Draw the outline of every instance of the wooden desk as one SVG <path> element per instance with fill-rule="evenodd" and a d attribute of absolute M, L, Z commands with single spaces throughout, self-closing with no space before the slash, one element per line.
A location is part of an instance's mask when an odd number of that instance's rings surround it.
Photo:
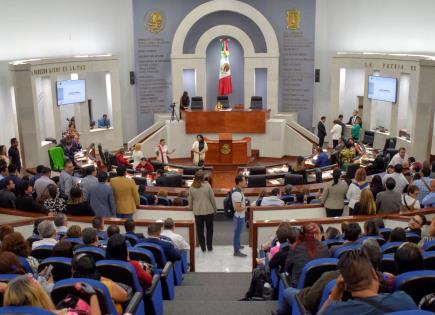
<path fill-rule="evenodd" d="M 219 111 L 211 110 L 186 110 L 185 113 L 186 133 L 189 134 L 214 133 L 265 133 L 266 129 L 266 120 L 268 117 L 269 112 L 264 110 L 237 110 L 236 109 Z"/>

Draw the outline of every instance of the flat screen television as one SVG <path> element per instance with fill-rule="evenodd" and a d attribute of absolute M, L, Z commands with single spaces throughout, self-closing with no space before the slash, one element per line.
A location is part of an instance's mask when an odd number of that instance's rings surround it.
<path fill-rule="evenodd" d="M 368 76 L 368 97 L 369 99 L 382 101 L 395 103 L 397 96 L 397 79 L 390 77 L 372 76 Z"/>
<path fill-rule="evenodd" d="M 85 80 L 65 80 L 56 82 L 57 100 L 57 106 L 85 102 L 86 98 L 86 87 Z"/>

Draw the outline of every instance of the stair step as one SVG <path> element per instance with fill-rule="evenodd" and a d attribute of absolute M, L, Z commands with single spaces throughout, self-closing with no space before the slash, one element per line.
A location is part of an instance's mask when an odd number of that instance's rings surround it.
<path fill-rule="evenodd" d="M 236 301 L 239 299 L 243 298 L 249 286 L 222 285 L 216 286 L 211 281 L 208 286 L 185 286 L 184 283 L 180 287 L 176 289 L 175 294 L 175 301 L 180 301 Z"/>
<path fill-rule="evenodd" d="M 277 301 L 248 301 L 250 302 L 242 301 L 225 301 L 224 303 L 221 301 L 165 301 L 164 307 L 165 311 L 165 314 L 178 315 L 183 315 L 187 314 L 192 315 L 205 315 L 203 314 L 212 315 L 260 315 L 269 314 L 277 308 Z"/>
<path fill-rule="evenodd" d="M 186 274 L 182 284 L 181 288 L 188 285 L 207 286 L 214 285 L 212 286 L 227 285 L 239 285 L 248 288 L 250 283 L 251 277 L 251 273 L 210 273 L 206 272 L 204 273 L 192 273 Z"/>

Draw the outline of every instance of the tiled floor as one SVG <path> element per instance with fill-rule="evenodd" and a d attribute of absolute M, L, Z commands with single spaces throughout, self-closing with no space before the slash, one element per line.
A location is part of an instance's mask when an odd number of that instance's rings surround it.
<path fill-rule="evenodd" d="M 196 257 L 196 272 L 252 272 L 251 248 L 246 245 L 242 251 L 249 256 L 242 258 L 233 256 L 233 246 L 214 246 L 212 252 L 207 252 L 203 253 L 200 248 L 196 248 L 195 259 Z"/>

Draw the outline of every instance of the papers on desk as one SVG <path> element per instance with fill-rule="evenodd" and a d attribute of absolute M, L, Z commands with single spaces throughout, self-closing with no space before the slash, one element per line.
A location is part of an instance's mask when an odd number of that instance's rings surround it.
<path fill-rule="evenodd" d="M 271 179 L 273 180 L 269 180 L 269 183 L 273 185 L 279 185 L 282 183 L 280 181 L 276 179 Z"/>
<path fill-rule="evenodd" d="M 279 166 L 275 167 L 269 168 L 267 170 L 268 173 L 273 174 L 279 174 L 288 172 L 288 167 L 285 166 L 287 165 L 285 165 L 278 167 Z"/>
<path fill-rule="evenodd" d="M 193 184 L 193 180 L 188 179 L 190 180 L 185 180 L 186 186 L 189 187 Z"/>

